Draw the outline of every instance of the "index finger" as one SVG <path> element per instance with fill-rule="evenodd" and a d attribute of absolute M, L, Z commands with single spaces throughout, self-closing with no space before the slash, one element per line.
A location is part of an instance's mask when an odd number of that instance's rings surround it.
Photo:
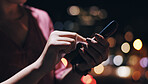
<path fill-rule="evenodd" d="M 99 34 L 95 34 L 95 36 L 94 36 L 96 41 L 100 43 L 104 46 L 108 47 L 109 45 L 108 41 L 102 36 Z"/>
<path fill-rule="evenodd" d="M 88 42 L 85 40 L 87 39 L 83 37 L 78 34 L 76 34 L 77 43 L 78 42 Z"/>
<path fill-rule="evenodd" d="M 61 33 L 60 31 L 55 31 L 60 34 L 59 34 L 61 37 L 70 37 L 70 38 L 74 38 L 76 40 L 76 42 L 86 42 L 86 39 L 80 35 L 74 32 L 62 31 Z M 60 33 L 59 33 L 60 32 Z"/>

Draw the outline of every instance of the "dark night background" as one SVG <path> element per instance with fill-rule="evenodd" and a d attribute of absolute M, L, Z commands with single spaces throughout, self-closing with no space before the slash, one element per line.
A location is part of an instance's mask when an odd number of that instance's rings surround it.
<path fill-rule="evenodd" d="M 148 21 L 148 16 L 147 7 L 148 9 L 147 1 L 145 0 L 27 0 L 29 1 L 25 4 L 28 4 L 35 7 L 42 9 L 48 12 L 51 17 L 53 21 L 53 24 L 56 21 L 63 21 L 67 19 L 71 18 L 67 13 L 67 8 L 72 5 L 76 5 L 85 8 L 87 8 L 94 5 L 104 9 L 108 12 L 108 16 L 105 20 L 101 21 L 105 24 L 106 24 L 110 21 L 114 19 L 118 21 L 119 25 L 119 27 L 121 30 L 127 25 L 131 25 L 133 28 L 134 33 L 137 38 L 142 37 L 142 39 L 147 45 L 148 41 L 148 37 L 147 39 L 148 33 L 147 35 Z"/>
<path fill-rule="evenodd" d="M 107 18 L 100 21 L 99 25 L 104 26 L 110 22 L 112 20 L 116 20 L 119 24 L 118 34 L 123 35 L 128 31 L 132 31 L 134 35 L 134 39 L 139 38 L 142 40 L 144 46 L 148 49 L 148 32 L 147 34 L 148 28 L 148 9 L 148 5 L 146 0 L 28 0 L 26 4 L 37 8 L 42 9 L 48 12 L 54 24 L 56 21 L 60 21 L 63 22 L 67 20 L 76 20 L 77 17 L 68 15 L 67 10 L 67 8 L 73 5 L 79 6 L 80 7 L 84 9 L 87 9 L 92 6 L 96 6 L 107 11 L 108 15 Z M 125 82 L 129 79 L 122 79 L 110 76 L 106 77 L 95 78 L 99 81 L 102 81 L 103 83 L 104 84 L 113 84 L 111 83 L 118 84 L 145 84 L 148 82 L 146 79 L 146 82 Z M 90 28 L 86 26 L 85 29 L 83 26 L 82 29 L 80 31 L 76 31 L 80 34 L 87 37 L 88 36 L 90 36 L 95 32 L 93 28 L 91 30 Z M 126 27 L 129 26 L 131 27 Z M 148 51 L 147 49 L 146 52 Z"/>

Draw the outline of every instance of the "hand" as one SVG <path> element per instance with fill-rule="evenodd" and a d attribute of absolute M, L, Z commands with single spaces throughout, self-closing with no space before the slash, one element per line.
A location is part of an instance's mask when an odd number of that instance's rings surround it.
<path fill-rule="evenodd" d="M 98 34 L 97 34 L 94 36 L 95 40 L 90 38 L 88 38 L 86 39 L 87 43 L 86 45 L 83 45 L 83 49 L 82 47 L 79 52 L 80 52 L 80 54 L 85 61 L 86 62 L 79 64 L 77 67 L 80 69 L 78 70 L 84 71 L 92 68 L 96 66 L 104 61 L 108 58 L 109 48 L 109 44 L 106 39 L 102 38 L 104 37 Z"/>
<path fill-rule="evenodd" d="M 82 42 L 86 42 L 86 39 L 76 33 L 63 31 L 55 31 L 53 32 L 52 32 L 49 38 L 42 54 L 39 59 L 41 61 L 41 65 L 43 68 L 44 69 L 48 71 L 51 70 L 53 70 L 55 66 L 60 60 L 64 55 L 70 52 L 75 49 L 76 45 L 76 43 L 80 41 Z"/>

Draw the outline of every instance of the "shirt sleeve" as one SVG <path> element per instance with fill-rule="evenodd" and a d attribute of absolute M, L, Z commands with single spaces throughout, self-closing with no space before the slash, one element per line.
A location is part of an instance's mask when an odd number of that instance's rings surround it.
<path fill-rule="evenodd" d="M 51 32 L 55 31 L 54 30 L 52 21 L 49 15 L 46 11 L 32 7 L 29 7 L 29 9 L 33 12 L 31 12 L 33 17 L 35 17 L 38 23 L 40 29 L 42 33 L 46 40 L 48 40 L 48 38 Z"/>

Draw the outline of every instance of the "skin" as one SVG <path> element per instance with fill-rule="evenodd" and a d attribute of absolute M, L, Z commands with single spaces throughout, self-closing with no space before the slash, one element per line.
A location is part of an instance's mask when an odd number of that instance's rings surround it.
<path fill-rule="evenodd" d="M 75 49 L 77 43 L 80 42 L 86 42 L 84 43 L 88 45 L 87 46 L 83 45 L 85 46 L 80 50 L 80 53 L 82 57 L 85 61 L 85 63 L 82 63 L 78 65 L 78 68 L 83 71 L 92 68 L 97 65 L 101 63 L 102 61 L 106 60 L 108 56 L 108 52 L 109 48 L 108 43 L 103 37 L 98 34 L 95 35 L 95 40 L 90 38 L 84 38 L 76 33 L 72 32 L 60 31 L 55 31 L 51 33 L 51 34 L 42 53 L 38 59 L 34 62 L 20 71 L 10 78 L 0 84 L 35 84 L 45 75 L 49 72 L 53 70 L 56 64 L 60 62 L 60 60 L 63 56 L 63 54 L 66 54 L 71 52 L 71 51 Z M 25 15 L 25 11 L 21 11 L 19 6 L 18 5 L 26 2 L 26 0 L 0 0 L 0 27 L 3 32 L 4 32 L 20 46 L 22 45 L 26 35 L 28 31 L 27 32 L 27 24 L 26 24 L 28 19 L 27 18 L 20 21 L 26 26 L 26 27 L 20 27 L 23 34 L 18 32 L 17 32 L 17 28 L 13 27 L 14 28 L 12 32 L 8 32 L 13 28 L 9 27 L 1 27 L 2 23 L 6 23 L 7 25 L 11 25 L 13 21 L 15 21 L 20 17 L 23 15 Z M 67 81 L 70 75 L 78 79 L 82 78 L 80 77 L 82 76 L 76 73 L 70 72 L 63 80 Z M 17 35 L 15 36 L 14 35 L 14 33 L 17 33 Z M 13 38 L 13 36 L 15 37 L 16 38 Z"/>

